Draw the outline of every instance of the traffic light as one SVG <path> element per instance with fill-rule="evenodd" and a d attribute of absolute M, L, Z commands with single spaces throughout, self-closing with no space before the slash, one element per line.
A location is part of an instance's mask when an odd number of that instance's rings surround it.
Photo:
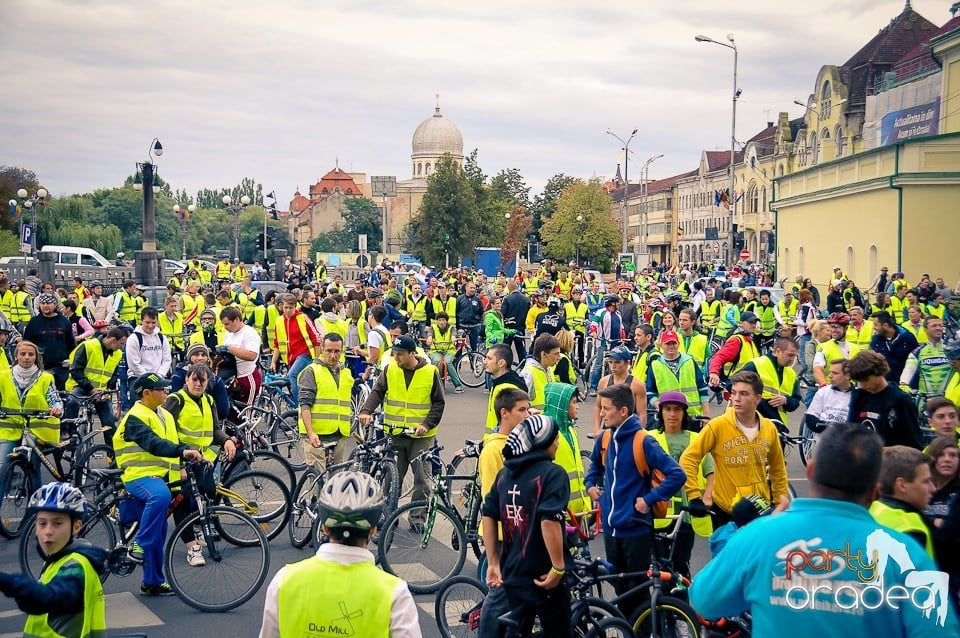
<path fill-rule="evenodd" d="M 276 231 L 275 227 L 269 226 L 266 229 L 266 248 L 273 248 Z"/>
<path fill-rule="evenodd" d="M 450 248 L 450 235 L 448 234 L 444 234 L 443 240 L 444 244 L 444 248 L 445 252 L 449 252 Z"/>
<path fill-rule="evenodd" d="M 257 249 L 259 250 L 263 250 L 264 248 L 265 235 L 262 232 L 257 234 Z"/>
<path fill-rule="evenodd" d="M 266 240 L 266 248 L 268 249 L 272 249 L 274 244 L 274 241 L 272 237 L 268 236 Z"/>

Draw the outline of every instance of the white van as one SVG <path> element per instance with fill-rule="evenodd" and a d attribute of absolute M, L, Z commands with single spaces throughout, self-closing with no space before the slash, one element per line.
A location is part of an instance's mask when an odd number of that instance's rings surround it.
<path fill-rule="evenodd" d="M 53 245 L 48 245 L 41 248 L 39 252 L 52 252 L 58 255 L 54 263 L 58 265 L 75 266 L 112 267 L 115 265 L 95 250 L 89 248 Z"/>

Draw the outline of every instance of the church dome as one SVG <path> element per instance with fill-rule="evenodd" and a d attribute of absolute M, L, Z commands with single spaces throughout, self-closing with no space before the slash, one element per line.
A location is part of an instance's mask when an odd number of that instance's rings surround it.
<path fill-rule="evenodd" d="M 456 159 L 463 159 L 463 139 L 459 128 L 450 120 L 443 117 L 438 105 L 433 116 L 423 121 L 415 130 L 412 140 L 412 157 L 415 159 L 419 157 L 427 157 L 439 159 L 443 154 L 448 153 Z"/>

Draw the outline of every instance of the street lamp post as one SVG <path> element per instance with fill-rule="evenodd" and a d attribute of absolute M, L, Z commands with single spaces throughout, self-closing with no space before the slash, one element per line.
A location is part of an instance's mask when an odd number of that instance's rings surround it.
<path fill-rule="evenodd" d="M 179 204 L 173 205 L 173 211 L 176 213 L 181 224 L 182 248 L 181 259 L 186 261 L 186 247 L 187 225 L 190 215 L 196 210 L 196 206 L 192 204 L 188 205 L 184 210 Z"/>
<path fill-rule="evenodd" d="M 634 128 L 626 141 L 617 135 L 609 128 L 606 133 L 614 137 L 623 144 L 624 154 L 624 179 L 625 185 L 620 207 L 621 235 L 621 253 L 627 252 L 628 238 L 627 201 L 629 193 L 629 179 L 628 175 L 629 155 L 629 144 L 637 133 L 638 129 Z"/>
<path fill-rule="evenodd" d="M 641 173 L 641 179 L 642 209 L 640 235 L 641 245 L 640 253 L 649 255 L 649 248 L 647 244 L 647 236 L 648 208 L 647 204 L 649 173 L 649 165 L 658 159 L 662 158 L 664 154 L 657 154 L 647 159 L 644 164 Z"/>
<path fill-rule="evenodd" d="M 697 42 L 713 43 L 731 49 L 734 54 L 733 79 L 732 110 L 731 138 L 729 187 L 728 200 L 730 206 L 731 218 L 735 219 L 735 197 L 734 193 L 735 183 L 735 157 L 736 135 L 736 111 L 737 103 L 740 92 L 737 86 L 738 53 L 733 34 L 727 34 L 727 39 L 730 44 L 714 40 L 706 36 L 700 35 L 694 36 Z M 727 263 L 731 265 L 734 261 L 734 240 L 733 223 L 730 227 L 730 237 Z"/>
<path fill-rule="evenodd" d="M 37 231 L 36 222 L 37 207 L 45 206 L 48 193 L 46 189 L 41 187 L 31 196 L 27 189 L 22 188 L 18 189 L 17 194 L 19 201 L 12 199 L 9 202 L 12 212 L 19 208 L 21 212 L 20 219 L 20 242 L 22 245 L 23 233 L 23 225 L 22 208 L 27 208 L 30 212 L 30 227 L 31 229 L 29 245 L 30 245 L 29 252 L 34 256 L 36 252 L 36 235 Z"/>
<path fill-rule="evenodd" d="M 582 214 L 578 214 L 575 218 L 577 222 L 578 234 L 576 245 L 576 263 L 577 267 L 580 267 L 580 244 L 582 240 L 583 233 L 582 224 L 584 218 Z"/>
<path fill-rule="evenodd" d="M 232 214 L 234 218 L 234 258 L 239 258 L 240 213 L 251 203 L 251 198 L 246 195 L 241 196 L 239 203 L 234 203 L 230 195 L 223 195 L 222 200 L 224 205 L 224 209 Z"/>
<path fill-rule="evenodd" d="M 163 153 L 163 147 L 158 139 L 154 137 L 148 150 L 148 158 L 143 162 L 137 163 L 137 171 L 133 185 L 134 189 L 143 191 L 142 241 L 142 249 L 134 252 L 136 280 L 146 285 L 161 285 L 163 272 L 162 265 L 164 255 L 162 251 L 157 251 L 154 195 L 160 191 L 160 184 L 159 177 L 155 169 L 154 158 L 159 158 Z"/>

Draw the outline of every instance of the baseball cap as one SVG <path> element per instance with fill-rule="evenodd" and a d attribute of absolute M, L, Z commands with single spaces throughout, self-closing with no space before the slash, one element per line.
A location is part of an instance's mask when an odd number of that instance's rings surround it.
<path fill-rule="evenodd" d="M 660 339 L 661 343 L 665 343 L 671 341 L 679 343 L 679 338 L 676 332 L 670 330 L 666 330 L 661 334 Z"/>
<path fill-rule="evenodd" d="M 629 350 L 624 346 L 617 346 L 606 353 L 606 358 L 619 361 L 630 361 L 633 357 Z"/>
<path fill-rule="evenodd" d="M 757 518 L 770 514 L 774 509 L 764 497 L 759 495 L 749 495 L 737 501 L 732 510 L 732 518 L 737 527 L 742 527 Z"/>
<path fill-rule="evenodd" d="M 139 376 L 136 380 L 133 387 L 135 393 L 140 394 L 143 390 L 150 389 L 165 388 L 170 386 L 170 381 L 162 377 L 155 373 L 150 373 Z"/>
<path fill-rule="evenodd" d="M 393 340 L 393 350 L 399 350 L 409 352 L 415 352 L 417 347 L 416 341 L 410 335 L 402 335 Z"/>
<path fill-rule="evenodd" d="M 750 311 L 746 311 L 741 314 L 740 322 L 744 322 L 755 323 L 758 321 L 758 317 L 755 313 Z"/>
<path fill-rule="evenodd" d="M 659 404 L 662 405 L 673 403 L 674 404 L 679 404 L 687 407 L 688 405 L 687 399 L 683 393 L 676 391 L 669 391 L 661 394 L 659 398 Z"/>

